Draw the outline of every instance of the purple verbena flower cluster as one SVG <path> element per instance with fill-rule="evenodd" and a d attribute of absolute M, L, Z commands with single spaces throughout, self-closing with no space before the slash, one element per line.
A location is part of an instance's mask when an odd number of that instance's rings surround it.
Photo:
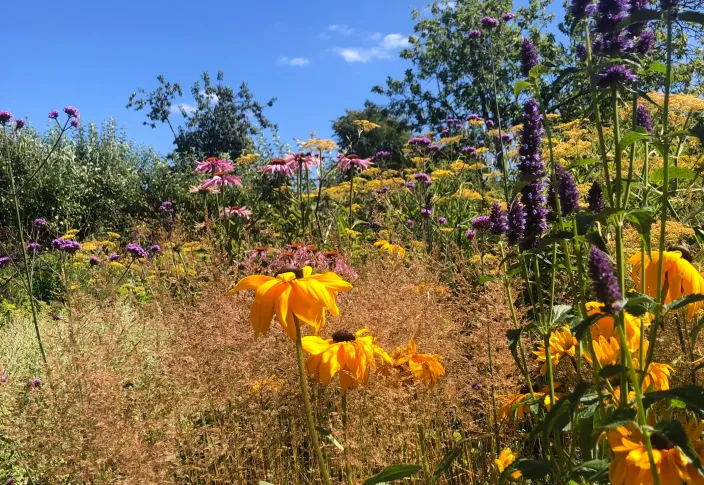
<path fill-rule="evenodd" d="M 498 26 L 499 25 L 499 21 L 495 18 L 489 16 L 485 16 L 480 19 L 480 24 L 482 28 L 487 29 L 492 29 Z"/>
<path fill-rule="evenodd" d="M 125 250 L 135 258 L 146 258 L 148 255 L 146 251 L 137 243 L 130 243 L 126 245 Z"/>
<path fill-rule="evenodd" d="M 82 246 L 79 242 L 71 239 L 57 238 L 52 241 L 52 247 L 68 253 L 74 253 L 80 250 Z"/>

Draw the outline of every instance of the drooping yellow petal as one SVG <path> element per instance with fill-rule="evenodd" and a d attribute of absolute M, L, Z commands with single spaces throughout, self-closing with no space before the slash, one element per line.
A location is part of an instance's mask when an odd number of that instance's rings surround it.
<path fill-rule="evenodd" d="M 316 336 L 306 336 L 302 338 L 302 346 L 304 351 L 313 355 L 317 355 L 320 354 L 329 348 L 333 340 L 328 339 L 324 339 L 320 337 Z"/>
<path fill-rule="evenodd" d="M 260 286 L 268 281 L 275 279 L 270 276 L 257 274 L 248 276 L 242 279 L 236 284 L 234 288 L 230 289 L 226 294 L 233 294 L 240 291 L 247 290 L 256 290 Z"/>

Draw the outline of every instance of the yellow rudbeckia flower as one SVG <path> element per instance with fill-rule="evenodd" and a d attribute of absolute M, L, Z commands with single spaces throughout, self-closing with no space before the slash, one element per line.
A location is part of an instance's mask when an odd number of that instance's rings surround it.
<path fill-rule="evenodd" d="M 510 448 L 506 448 L 501 451 L 498 458 L 493 461 L 497 467 L 499 474 L 502 474 L 506 468 L 507 468 L 515 461 L 517 457 Z M 522 476 L 521 472 L 517 470 L 511 473 L 511 479 L 517 479 Z"/>
<path fill-rule="evenodd" d="M 664 303 L 670 303 L 685 295 L 704 293 L 704 279 L 693 265 L 683 257 L 681 251 L 664 251 L 663 256 L 663 287 Z M 652 258 L 645 254 L 645 272 L 646 294 L 652 297 L 657 297 L 657 282 L 660 253 L 652 250 Z M 632 267 L 632 277 L 637 289 L 642 288 L 640 283 L 642 253 L 637 253 L 628 260 Z M 689 304 L 688 314 L 690 318 L 701 308 L 702 302 Z"/>
<path fill-rule="evenodd" d="M 613 316 L 609 314 L 604 313 L 603 309 L 604 305 L 596 301 L 586 302 L 586 309 L 589 316 L 597 314 L 604 314 L 604 316 L 598 319 L 590 328 L 590 333 L 593 340 L 598 340 L 600 336 L 604 336 L 607 341 L 613 337 L 618 339 L 618 335 L 615 329 Z M 626 335 L 628 340 L 629 346 L 632 351 L 636 350 L 640 344 L 640 329 L 641 323 L 640 318 L 624 312 Z M 643 318 L 643 325 L 647 326 L 651 324 L 652 314 L 646 314 Z"/>
<path fill-rule="evenodd" d="M 445 374 L 444 368 L 440 362 L 441 356 L 434 354 L 423 354 L 417 353 L 417 348 L 415 343 L 412 339 L 405 349 L 399 348 L 394 355 L 396 366 L 399 366 L 410 371 L 414 380 L 422 383 L 431 388 L 436 384 L 440 376 Z"/>
<path fill-rule="evenodd" d="M 255 298 L 250 311 L 250 319 L 256 338 L 261 334 L 266 334 L 270 326 L 274 313 L 282 327 L 292 340 L 296 340 L 296 327 L 294 321 L 294 315 L 303 323 L 310 325 L 317 331 L 325 325 L 325 311 L 328 310 L 334 316 L 339 316 L 339 311 L 334 297 L 341 291 L 348 291 L 352 288 L 351 284 L 343 280 L 333 272 L 327 272 L 323 274 L 313 274 L 312 267 L 306 266 L 301 269 L 293 269 L 278 274 L 274 277 L 263 275 L 250 275 L 241 280 L 227 294 L 231 294 L 244 290 L 256 290 Z"/>
<path fill-rule="evenodd" d="M 552 332 L 550 339 L 550 349 L 552 366 L 556 366 L 564 356 L 575 357 L 577 346 L 577 340 L 572 334 L 569 325 L 565 326 Z M 542 362 L 541 375 L 545 375 L 547 371 L 546 353 L 545 349 L 544 342 L 541 342 L 536 350 L 533 352 L 536 356 L 538 362 Z"/>
<path fill-rule="evenodd" d="M 625 425 L 607 431 L 607 438 L 614 456 L 609 469 L 609 477 L 611 485 L 649 485 L 653 484 L 648 454 L 640 432 L 634 424 Z M 688 482 L 687 460 L 677 447 L 673 445 L 665 438 L 658 435 L 652 435 L 651 440 L 655 465 L 661 484 L 676 485 Z"/>
<path fill-rule="evenodd" d="M 303 337 L 302 342 L 303 349 L 312 355 L 308 358 L 306 366 L 308 374 L 314 374 L 315 380 L 324 385 L 328 385 L 335 375 L 339 373 L 341 390 L 343 394 L 350 388 L 355 388 L 367 382 L 369 375 L 369 370 L 375 368 L 375 357 L 379 357 L 384 363 L 390 364 L 394 362 L 383 349 L 375 344 L 375 338 L 370 335 L 364 335 L 369 330 L 361 329 L 354 333 L 342 330 L 334 333 L 330 339 L 326 339 L 316 336 L 309 336 Z"/>

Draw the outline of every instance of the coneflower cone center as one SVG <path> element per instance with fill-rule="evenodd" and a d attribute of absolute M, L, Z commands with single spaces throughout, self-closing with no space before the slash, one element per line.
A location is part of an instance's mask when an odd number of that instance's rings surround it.
<path fill-rule="evenodd" d="M 676 446 L 669 439 L 660 433 L 653 433 L 650 438 L 651 438 L 651 442 L 654 448 L 660 450 L 669 450 L 674 448 Z"/>
<path fill-rule="evenodd" d="M 275 273 L 274 277 L 276 277 L 282 274 L 287 273 L 294 273 L 296 277 L 296 279 L 300 279 L 304 277 L 302 269 L 295 267 L 291 266 L 289 267 L 285 267 Z"/>
<path fill-rule="evenodd" d="M 337 343 L 344 342 L 355 341 L 356 337 L 353 333 L 347 330 L 341 330 L 333 333 L 332 338 L 333 342 Z"/>
<path fill-rule="evenodd" d="M 671 246 L 667 248 L 667 251 L 678 251 L 682 254 L 682 258 L 691 263 L 693 259 L 692 255 L 688 248 L 682 245 L 674 245 L 676 246 Z"/>

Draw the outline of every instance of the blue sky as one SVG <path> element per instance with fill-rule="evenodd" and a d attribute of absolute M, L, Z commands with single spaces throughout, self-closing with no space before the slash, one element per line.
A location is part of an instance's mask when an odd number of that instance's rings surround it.
<path fill-rule="evenodd" d="M 307 0 L 299 3 L 284 0 L 187 2 L 182 0 L 128 0 L 109 2 L 80 0 L 68 2 L 1 2 L 0 10 L 6 42 L 3 52 L 3 68 L 0 77 L 0 109 L 9 109 L 15 116 L 26 117 L 39 129 L 45 128 L 47 111 L 71 104 L 80 109 L 83 122 L 100 122 L 112 116 L 127 129 L 128 137 L 165 153 L 172 148 L 171 134 L 166 126 L 142 127 L 143 115 L 124 108 L 130 93 L 139 87 L 154 89 L 158 73 L 188 89 L 204 69 L 214 78 L 217 70 L 224 70 L 226 84 L 236 87 L 245 79 L 259 100 L 279 98 L 267 116 L 279 125 L 282 140 L 293 143 L 292 137 L 305 138 L 314 129 L 321 136 L 330 136 L 330 121 L 343 113 L 344 108 L 360 108 L 365 99 L 375 99 L 370 87 L 383 82 L 387 75 L 399 76 L 408 65 L 396 55 L 412 32 L 411 8 L 423 8 L 426 0 L 360 0 L 353 2 Z"/>

